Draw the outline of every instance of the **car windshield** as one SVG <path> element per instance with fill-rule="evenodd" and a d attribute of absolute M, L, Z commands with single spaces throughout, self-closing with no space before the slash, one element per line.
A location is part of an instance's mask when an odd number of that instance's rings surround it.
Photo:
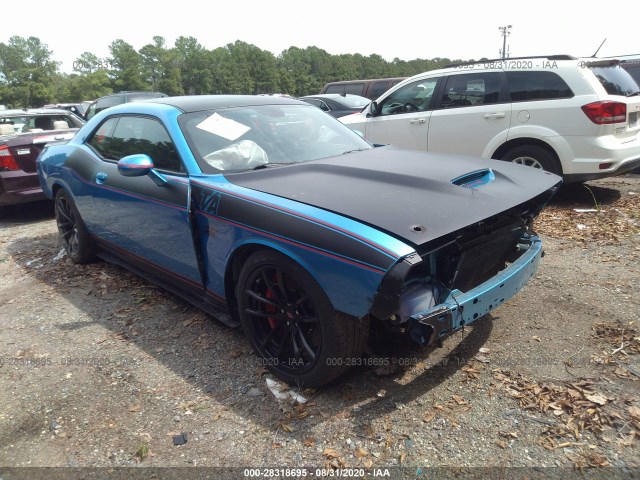
<path fill-rule="evenodd" d="M 182 115 L 179 120 L 182 129 L 196 159 L 204 172 L 213 173 L 220 171 L 240 171 L 275 165 L 298 163 L 334 156 L 353 151 L 373 148 L 369 143 L 348 127 L 314 106 L 300 105 L 264 105 L 262 106 L 238 107 L 211 111 L 190 113 Z"/>

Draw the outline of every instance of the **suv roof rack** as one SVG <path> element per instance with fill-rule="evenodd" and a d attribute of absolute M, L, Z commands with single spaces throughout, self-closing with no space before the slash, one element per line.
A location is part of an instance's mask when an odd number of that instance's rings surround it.
<path fill-rule="evenodd" d="M 444 66 L 443 68 L 450 68 L 465 65 L 471 65 L 475 64 L 497 62 L 511 60 L 536 59 L 545 59 L 554 61 L 561 60 L 575 60 L 578 58 L 568 55 L 561 54 L 557 55 L 530 56 L 502 58 L 481 60 L 464 62 L 449 64 Z"/>

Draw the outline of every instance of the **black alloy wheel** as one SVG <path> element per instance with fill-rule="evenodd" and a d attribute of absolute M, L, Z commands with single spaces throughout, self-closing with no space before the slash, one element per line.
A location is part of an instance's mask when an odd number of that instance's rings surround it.
<path fill-rule="evenodd" d="M 57 225 L 66 253 L 74 263 L 87 263 L 91 261 L 95 258 L 95 249 L 91 238 L 74 204 L 69 195 L 62 189 L 57 192 L 55 199 L 55 216 Z"/>
<path fill-rule="evenodd" d="M 349 361 L 341 361 L 350 356 L 358 356 L 362 354 L 368 331 L 368 323 L 339 313 L 333 309 L 324 292 L 305 270 L 286 256 L 270 250 L 255 252 L 244 264 L 238 283 L 237 295 L 242 326 L 259 358 L 261 364 L 269 369 L 278 377 L 291 385 L 302 386 L 320 386 L 334 379 L 344 371 Z"/>

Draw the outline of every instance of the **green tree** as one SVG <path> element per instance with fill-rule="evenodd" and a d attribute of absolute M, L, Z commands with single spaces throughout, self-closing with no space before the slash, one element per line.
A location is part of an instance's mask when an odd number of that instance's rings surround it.
<path fill-rule="evenodd" d="M 279 63 L 281 74 L 281 85 L 283 90 L 290 95 L 297 96 L 305 95 L 309 93 L 316 93 L 320 89 L 314 90 L 316 85 L 312 73 L 312 63 L 308 51 L 295 47 L 291 47 L 280 54 L 279 59 Z"/>
<path fill-rule="evenodd" d="M 150 90 L 150 84 L 144 80 L 143 73 L 142 56 L 129 44 L 123 40 L 119 39 L 111 43 L 109 47 L 111 57 L 108 59 L 111 67 L 110 74 L 112 80 L 112 84 L 115 91 L 143 91 Z"/>
<path fill-rule="evenodd" d="M 176 64 L 180 71 L 180 75 L 182 90 L 185 94 L 195 95 L 210 93 L 212 90 L 212 77 L 208 62 L 211 60 L 211 53 L 202 47 L 194 37 L 184 37 L 180 36 L 176 41 L 173 49 L 176 57 Z"/>
<path fill-rule="evenodd" d="M 90 52 L 84 52 L 74 61 L 73 66 L 73 71 L 83 75 L 89 74 L 101 68 L 102 67 L 100 59 L 94 54 Z"/>
<path fill-rule="evenodd" d="M 52 53 L 45 44 L 35 37 L 24 38 L 19 36 L 12 36 L 7 44 L 0 42 L 0 85 L 3 85 L 3 102 L 15 107 L 25 107 L 40 106 L 53 100 L 53 81 L 57 72 L 59 63 L 52 60 Z"/>
<path fill-rule="evenodd" d="M 145 45 L 139 52 L 141 56 L 142 60 L 143 73 L 146 80 L 151 86 L 151 90 L 160 91 L 172 95 L 179 95 L 184 92 L 181 82 L 181 73 L 178 65 L 177 54 L 174 50 L 167 50 L 164 37 L 154 36 L 152 44 Z"/>
<path fill-rule="evenodd" d="M 269 51 L 264 51 L 253 45 L 237 41 L 226 46 L 226 53 L 220 51 L 214 52 L 221 75 L 217 77 L 224 93 L 245 94 L 276 93 L 279 86 L 279 76 L 275 57 Z M 212 70 L 214 74 L 219 73 Z M 224 92 L 225 88 L 229 91 Z"/>

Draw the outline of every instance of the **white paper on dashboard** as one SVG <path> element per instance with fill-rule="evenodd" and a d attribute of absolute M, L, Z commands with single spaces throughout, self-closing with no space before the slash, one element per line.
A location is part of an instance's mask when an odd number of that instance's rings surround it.
<path fill-rule="evenodd" d="M 234 120 L 226 118 L 215 112 L 196 126 L 205 131 L 227 139 L 233 141 L 238 138 L 251 129 L 251 128 Z"/>

